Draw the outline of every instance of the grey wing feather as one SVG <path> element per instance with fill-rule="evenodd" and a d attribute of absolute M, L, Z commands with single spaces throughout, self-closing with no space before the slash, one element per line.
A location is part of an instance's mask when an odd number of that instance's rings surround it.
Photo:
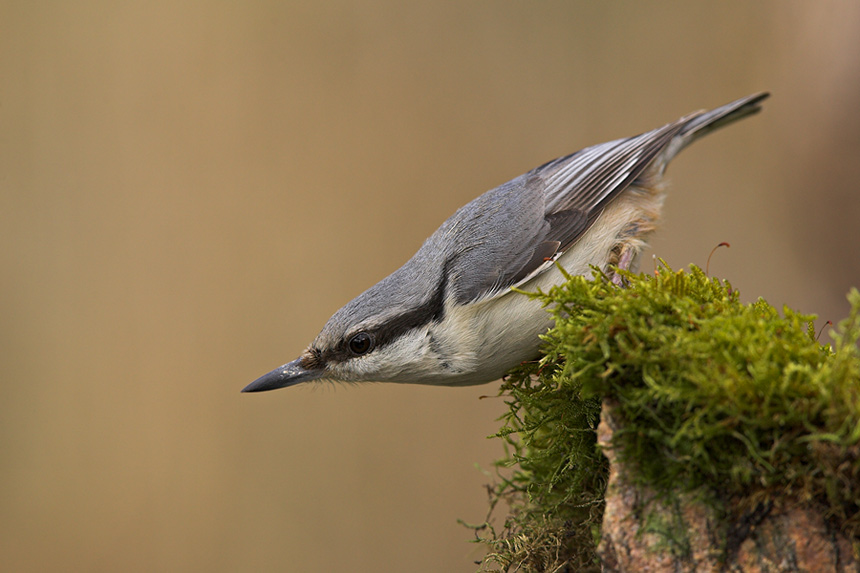
<path fill-rule="evenodd" d="M 626 188 L 640 175 L 684 124 L 678 122 L 639 136 L 597 145 L 548 163 L 480 197 L 460 210 L 452 219 L 459 219 L 458 229 L 486 230 L 486 236 L 476 236 L 481 232 L 460 233 L 458 250 L 450 260 L 449 275 L 452 279 L 449 285 L 458 302 L 464 303 L 501 294 L 540 271 L 567 249 L 588 229 L 608 202 Z"/>
<path fill-rule="evenodd" d="M 749 96 L 710 111 L 694 113 L 662 127 L 637 136 L 599 144 L 549 162 L 483 195 L 461 209 L 436 232 L 444 234 L 447 227 L 458 227 L 461 232 L 446 236 L 455 243 L 448 253 L 449 287 L 460 304 L 496 296 L 542 272 L 579 239 L 597 219 L 607 204 L 652 168 L 661 173 L 669 161 L 688 144 L 715 129 L 759 111 L 759 102 L 769 94 L 763 93 Z"/>
<path fill-rule="evenodd" d="M 539 167 L 534 172 L 546 182 L 547 213 L 573 209 L 590 213 L 604 206 L 640 176 L 657 156 L 683 127 L 684 119 L 638 136 L 597 145 Z"/>
<path fill-rule="evenodd" d="M 444 251 L 448 293 L 462 305 L 503 290 L 515 282 L 525 269 L 535 264 L 531 262 L 538 252 L 548 253 L 547 237 L 551 227 L 544 214 L 542 189 L 524 175 L 486 193 L 460 209 L 439 228 L 420 250 L 431 252 Z"/>

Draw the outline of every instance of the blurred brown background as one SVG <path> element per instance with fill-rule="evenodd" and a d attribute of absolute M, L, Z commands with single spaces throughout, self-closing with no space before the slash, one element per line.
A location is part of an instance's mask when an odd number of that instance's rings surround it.
<path fill-rule="evenodd" d="M 847 314 L 846 291 L 860 282 L 860 113 L 860 4 L 853 2 L 628 2 L 149 2 L 139 6 L 110 2 L 0 2 L 0 356 L 3 374 L 0 422 L 0 558 L 6 571 L 472 571 L 480 552 L 456 518 L 479 523 L 486 513 L 485 470 L 502 454 L 500 442 L 487 439 L 504 407 L 493 385 L 462 389 L 383 385 L 302 387 L 259 395 L 240 395 L 238 390 L 257 376 L 296 356 L 334 310 L 404 262 L 445 217 L 478 194 L 554 157 L 600 142 L 649 130 L 699 108 L 716 106 L 757 90 L 773 91 L 764 113 L 698 143 L 673 163 L 666 222 L 651 251 L 678 267 L 704 262 L 714 244 L 732 243 L 712 260 L 711 273 L 730 279 L 748 301 L 759 296 L 837 321 Z"/>

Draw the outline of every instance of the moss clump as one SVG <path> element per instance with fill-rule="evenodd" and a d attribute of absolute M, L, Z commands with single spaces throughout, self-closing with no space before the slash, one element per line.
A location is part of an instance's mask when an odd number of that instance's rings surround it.
<path fill-rule="evenodd" d="M 860 354 L 860 291 L 850 292 L 851 313 L 834 333 L 834 346 L 817 343 L 811 317 L 784 308 L 782 315 L 763 300 L 744 305 L 729 283 L 707 277 L 699 268 L 676 272 L 664 266 L 656 276 L 618 272 L 626 284 L 623 289 L 598 270 L 591 281 L 577 275 L 546 293 L 533 294 L 551 309 L 557 324 L 545 337 L 545 356 L 540 362 L 516 368 L 500 389 L 510 407 L 498 436 L 506 442 L 506 457 L 498 463 L 503 478 L 494 491 L 494 502 L 505 499 L 512 509 L 501 532 L 488 527 L 482 539 L 491 548 L 483 564 L 484 570 L 597 570 L 596 546 L 602 514 L 607 465 L 596 445 L 595 431 L 602 399 L 611 400 L 624 425 L 612 438 L 625 463 L 634 465 L 639 480 L 665 495 L 707 487 L 717 499 L 730 500 L 737 512 L 789 500 L 820 504 L 860 547 Z"/>

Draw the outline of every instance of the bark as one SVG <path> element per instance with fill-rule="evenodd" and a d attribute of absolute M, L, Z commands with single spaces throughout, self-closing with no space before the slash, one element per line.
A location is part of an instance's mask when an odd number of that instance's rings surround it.
<path fill-rule="evenodd" d="M 605 572 L 773 572 L 860 572 L 860 565 L 854 557 L 849 539 L 830 524 L 819 508 L 787 500 L 732 518 L 734 511 L 716 511 L 712 491 L 658 498 L 655 491 L 633 479 L 635 468 L 618 461 L 618 451 L 611 446 L 612 437 L 623 422 L 613 415 L 613 405 L 605 400 L 597 437 L 610 462 L 610 475 L 607 488 L 602 537 L 598 550 Z M 731 506 L 730 500 L 721 500 L 726 508 Z"/>

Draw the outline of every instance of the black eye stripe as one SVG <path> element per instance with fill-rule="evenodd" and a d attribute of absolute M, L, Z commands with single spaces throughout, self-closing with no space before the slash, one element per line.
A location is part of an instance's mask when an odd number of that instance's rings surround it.
<path fill-rule="evenodd" d="M 387 321 L 383 326 L 377 327 L 373 330 L 376 348 L 382 347 L 395 341 L 407 332 L 431 323 L 441 321 L 444 317 L 444 309 L 445 293 L 447 285 L 447 271 L 448 263 L 446 263 L 439 281 L 428 299 L 420 306 L 409 311 L 398 314 Z"/>
<path fill-rule="evenodd" d="M 444 304 L 447 281 L 447 262 L 440 278 L 430 297 L 419 306 L 410 311 L 404 312 L 391 318 L 383 324 L 374 326 L 347 337 L 342 338 L 331 348 L 319 351 L 323 362 L 345 362 L 354 357 L 363 355 L 392 343 L 404 334 L 414 329 L 433 322 L 441 321 L 444 316 Z M 372 347 L 361 354 L 356 353 L 351 346 L 352 340 L 360 334 L 364 334 L 370 337 Z"/>

